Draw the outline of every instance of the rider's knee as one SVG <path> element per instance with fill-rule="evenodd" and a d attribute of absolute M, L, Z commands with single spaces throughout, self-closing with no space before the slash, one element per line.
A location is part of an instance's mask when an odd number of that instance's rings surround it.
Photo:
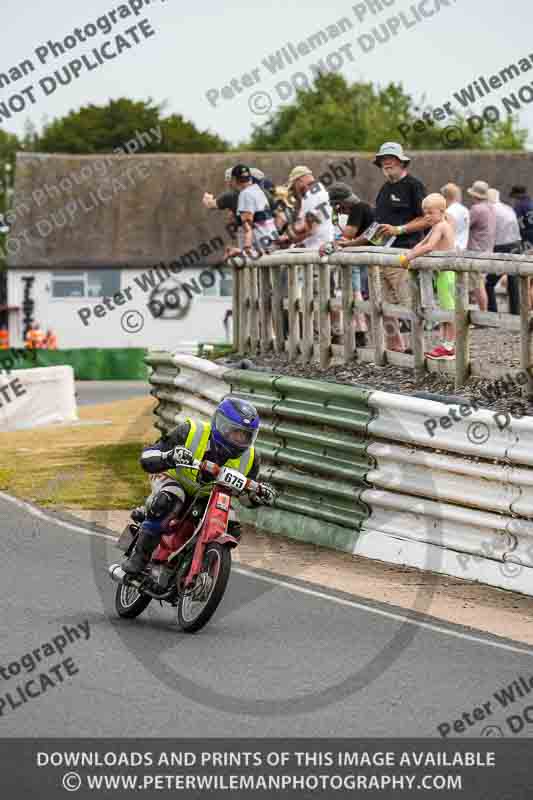
<path fill-rule="evenodd" d="M 185 491 L 177 484 L 171 484 L 151 494 L 146 501 L 146 513 L 148 521 L 160 521 L 179 510 L 185 500 Z"/>

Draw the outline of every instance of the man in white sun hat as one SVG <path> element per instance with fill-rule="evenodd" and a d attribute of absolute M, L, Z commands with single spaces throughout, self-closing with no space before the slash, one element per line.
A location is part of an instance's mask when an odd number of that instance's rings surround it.
<path fill-rule="evenodd" d="M 386 181 L 377 194 L 375 208 L 375 219 L 380 224 L 376 234 L 388 237 L 396 237 L 391 247 L 411 249 L 417 245 L 422 238 L 422 231 L 428 228 L 428 223 L 424 216 L 422 202 L 427 193 L 426 188 L 420 180 L 409 174 L 408 169 L 411 159 L 405 153 L 401 144 L 394 142 L 386 142 L 380 148 L 374 159 L 374 165 L 380 168 Z M 386 267 L 381 270 L 384 302 L 409 307 L 410 303 L 409 280 L 406 270 L 400 267 Z M 397 319 L 386 317 L 387 349 L 402 352 L 406 351 L 405 343 L 401 334 Z M 367 244 L 368 240 L 362 235 L 353 241 L 353 245 Z"/>

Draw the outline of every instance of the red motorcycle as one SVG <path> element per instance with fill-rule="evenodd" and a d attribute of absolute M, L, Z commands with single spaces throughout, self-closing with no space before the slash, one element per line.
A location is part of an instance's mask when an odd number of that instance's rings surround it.
<path fill-rule="evenodd" d="M 159 544 L 142 573 L 134 576 L 127 575 L 119 564 L 113 564 L 108 568 L 112 579 L 118 583 L 115 602 L 117 613 L 124 618 L 138 617 L 153 599 L 166 602 L 177 608 L 177 621 L 182 630 L 195 633 L 208 622 L 221 602 L 231 572 L 231 550 L 239 544 L 238 539 L 226 532 L 233 497 L 244 492 L 260 494 L 262 485 L 247 478 L 239 471 L 210 462 L 194 460 L 188 468 L 197 470 L 213 478 L 209 499 L 205 508 L 205 492 L 200 496 L 198 491 L 176 517 L 170 520 Z M 141 526 L 131 523 L 125 530 L 116 544 L 129 556 L 134 550 Z M 203 483 L 198 488 L 205 489 L 209 484 Z"/>

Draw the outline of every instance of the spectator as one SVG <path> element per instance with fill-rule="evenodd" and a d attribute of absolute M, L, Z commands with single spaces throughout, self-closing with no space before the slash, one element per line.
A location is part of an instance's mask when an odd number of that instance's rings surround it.
<path fill-rule="evenodd" d="M 400 255 L 400 264 L 408 267 L 411 262 L 418 257 L 431 252 L 454 250 L 456 234 L 453 223 L 446 218 L 447 199 L 442 195 L 434 193 L 424 198 L 422 205 L 427 222 L 432 228 L 425 238 L 405 255 Z M 441 329 L 442 343 L 425 354 L 426 358 L 433 360 L 450 360 L 455 358 L 455 326 L 453 322 L 444 322 Z M 455 310 L 455 273 L 451 271 L 443 271 L 438 273 L 437 280 L 437 289 L 439 304 L 442 310 L 451 311 Z"/>
<path fill-rule="evenodd" d="M 206 208 L 223 210 L 219 204 L 219 199 L 222 195 L 215 197 L 211 192 L 204 192 L 202 199 L 202 203 Z M 224 194 L 230 190 L 231 182 L 231 175 L 232 167 L 226 169 L 224 175 L 224 180 L 226 188 Z M 237 201 L 238 196 L 238 192 L 231 190 Z"/>
<path fill-rule="evenodd" d="M 307 248 L 319 250 L 321 243 L 332 241 L 334 237 L 331 206 L 328 193 L 322 184 L 316 181 L 311 170 L 304 166 L 297 166 L 290 173 L 288 184 L 289 192 L 296 197 L 298 208 L 298 215 L 295 224 L 288 227 L 287 236 L 290 243 L 295 244 L 301 244 Z"/>
<path fill-rule="evenodd" d="M 496 233 L 496 215 L 493 207 L 488 201 L 488 195 L 489 185 L 484 181 L 478 180 L 466 191 L 475 200 L 470 209 L 470 229 L 467 250 L 488 253 L 493 251 Z M 488 311 L 488 301 L 484 276 L 480 273 L 477 287 L 473 291 L 481 311 Z"/>
<path fill-rule="evenodd" d="M 27 349 L 43 349 L 46 345 L 46 337 L 38 322 L 33 322 L 27 332 L 26 337 L 25 345 Z"/>
<path fill-rule="evenodd" d="M 277 206 L 273 191 L 274 189 L 274 183 L 268 178 L 267 178 L 263 172 L 257 168 L 251 167 L 250 171 L 252 175 L 252 181 L 262 189 L 269 203 L 273 216 L 275 213 Z"/>
<path fill-rule="evenodd" d="M 500 192 L 491 188 L 488 192 L 488 200 L 494 209 L 496 217 L 496 227 L 494 253 L 522 253 L 522 248 L 521 234 L 517 215 L 511 206 L 500 201 Z M 507 287 L 509 299 L 509 312 L 516 315 L 520 314 L 519 280 L 519 276 L 508 274 L 507 279 Z M 486 289 L 488 297 L 488 310 L 492 312 L 498 312 L 495 288 L 502 275 L 488 274 L 486 278 Z"/>
<path fill-rule="evenodd" d="M 258 184 L 260 188 L 264 188 L 263 183 L 265 179 L 265 175 L 263 171 L 259 169 L 254 167 L 250 167 L 250 171 L 252 178 L 252 182 Z"/>
<path fill-rule="evenodd" d="M 216 206 L 219 210 L 227 212 L 227 219 L 228 223 L 226 228 L 231 238 L 237 244 L 237 248 L 240 252 L 243 246 L 243 226 L 239 224 L 237 216 L 238 200 L 239 196 L 238 192 L 231 190 L 226 190 L 216 197 Z M 230 251 L 231 246 L 228 246 L 225 251 Z"/>
<path fill-rule="evenodd" d="M 281 242 L 291 245 L 298 245 L 315 250 L 319 250 L 322 244 L 333 240 L 334 234 L 331 206 L 328 193 L 322 184 L 315 179 L 311 170 L 305 166 L 297 166 L 292 169 L 288 179 L 289 200 L 294 199 L 294 213 L 296 221 L 289 224 Z M 340 320 L 340 311 L 334 310 L 331 316 L 334 329 L 334 340 L 339 336 Z M 334 294 L 335 288 L 332 274 L 330 286 L 331 294 Z M 283 290 L 286 291 L 286 275 L 284 275 Z M 316 285 L 317 273 L 316 268 L 314 277 Z M 317 291 L 315 284 L 315 296 Z"/>
<path fill-rule="evenodd" d="M 9 349 L 9 332 L 7 327 L 0 327 L 0 349 Z"/>
<path fill-rule="evenodd" d="M 422 202 L 427 193 L 422 182 L 408 173 L 410 158 L 404 154 L 402 145 L 394 142 L 388 142 L 382 145 L 373 163 L 381 169 L 386 181 L 378 193 L 376 200 L 376 220 L 381 223 L 376 233 L 396 237 L 391 246 L 401 248 L 413 248 L 422 238 L 420 232 L 429 226 L 423 214 Z M 410 299 L 407 273 L 401 268 L 385 267 L 382 271 L 383 302 L 410 306 Z M 385 318 L 386 332 L 386 345 L 389 350 L 406 352 L 405 344 L 396 318 Z M 353 244 L 364 244 L 368 242 L 362 235 L 354 240 Z"/>
<path fill-rule="evenodd" d="M 52 329 L 48 329 L 46 335 L 45 343 L 45 347 L 50 350 L 57 350 L 58 346 L 57 337 Z"/>
<path fill-rule="evenodd" d="M 348 219 L 342 230 L 342 237 L 335 242 L 337 247 L 346 247 L 353 244 L 353 240 L 370 226 L 374 221 L 374 212 L 370 205 L 360 200 L 347 183 L 334 183 L 328 191 L 331 205 L 338 213 L 347 215 Z M 362 286 L 363 273 L 366 283 L 366 291 L 368 291 L 368 267 L 352 267 L 352 282 L 353 300 L 358 301 L 363 301 Z M 368 329 L 365 314 L 359 313 L 355 315 L 356 343 L 358 347 L 366 345 L 366 333 Z"/>
<path fill-rule="evenodd" d="M 254 251 L 260 253 L 269 251 L 277 243 L 278 233 L 267 197 L 257 183 L 253 183 L 250 167 L 239 163 L 232 170 L 232 188 L 239 192 L 237 215 L 237 224 L 243 225 L 243 241 L 242 250 L 250 254 Z"/>
<path fill-rule="evenodd" d="M 515 185 L 511 188 L 510 195 L 514 209 L 518 219 L 524 251 L 533 248 L 533 203 L 525 186 L 521 185 Z M 530 280 L 530 308 L 533 307 L 533 287 Z"/>
<path fill-rule="evenodd" d="M 525 247 L 533 247 L 533 203 L 525 186 L 521 185 L 516 185 L 511 188 L 510 195 L 515 212 L 517 216 L 521 233 L 521 237 Z"/>
<path fill-rule="evenodd" d="M 213 194 L 205 192 L 202 199 L 202 204 L 209 209 L 227 210 L 229 208 L 235 215 L 237 212 L 237 208 L 239 192 L 234 190 L 230 190 L 232 167 L 225 170 L 224 180 L 226 185 L 226 190 L 215 198 Z M 258 184 L 267 195 L 271 190 L 272 186 L 272 182 L 265 178 L 264 173 L 257 168 L 251 167 L 250 171 L 253 183 Z M 230 203 L 228 199 L 230 196 L 234 198 L 234 202 Z"/>
<path fill-rule="evenodd" d="M 449 183 L 441 188 L 441 194 L 446 199 L 447 209 L 447 213 L 453 220 L 455 232 L 455 247 L 463 251 L 467 249 L 469 235 L 470 221 L 470 217 L 468 209 L 462 203 L 462 191 L 455 183 Z"/>
<path fill-rule="evenodd" d="M 296 217 L 296 213 L 294 207 L 294 198 L 290 198 L 288 187 L 283 185 L 273 187 L 272 194 L 274 201 L 274 217 L 279 234 L 282 235 L 286 233 L 290 223 L 295 221 Z"/>

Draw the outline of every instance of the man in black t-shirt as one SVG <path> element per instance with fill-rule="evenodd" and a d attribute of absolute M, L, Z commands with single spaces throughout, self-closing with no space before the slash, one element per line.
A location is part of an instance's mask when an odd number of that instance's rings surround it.
<path fill-rule="evenodd" d="M 386 181 L 378 193 L 376 200 L 376 221 L 380 223 L 377 234 L 397 237 L 391 247 L 400 248 L 412 248 L 422 239 L 421 232 L 429 227 L 422 210 L 422 201 L 427 193 L 425 187 L 419 180 L 408 173 L 409 157 L 404 154 L 401 144 L 388 142 L 382 145 L 373 163 L 381 169 Z M 384 302 L 409 306 L 410 302 L 407 271 L 401 268 L 385 267 L 382 272 L 383 298 Z M 387 331 L 387 348 L 405 353 L 405 346 L 396 320 L 389 318 L 385 320 Z M 352 244 L 360 245 L 367 243 L 365 238 L 360 235 Z"/>
<path fill-rule="evenodd" d="M 343 230 L 343 238 L 337 241 L 338 247 L 344 247 L 352 245 L 352 240 L 362 233 L 373 223 L 375 218 L 373 210 L 369 204 L 363 201 L 354 193 L 349 185 L 345 183 L 339 182 L 332 185 L 328 190 L 331 205 L 341 214 L 348 215 L 347 223 Z"/>

